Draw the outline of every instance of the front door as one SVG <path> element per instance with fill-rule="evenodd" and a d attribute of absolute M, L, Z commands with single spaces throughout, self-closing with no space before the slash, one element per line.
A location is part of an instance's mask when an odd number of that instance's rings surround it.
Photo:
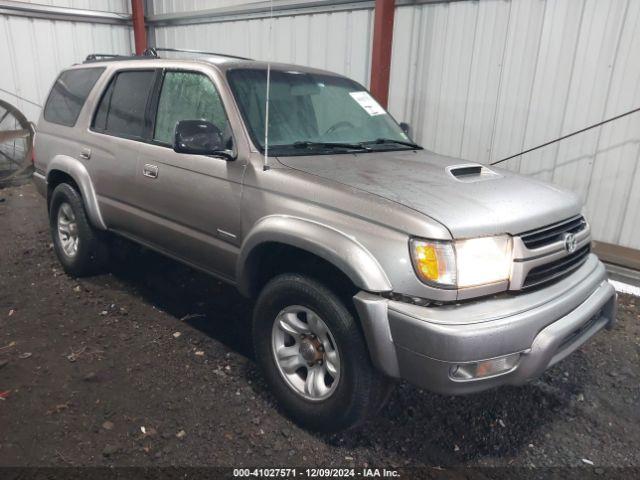
<path fill-rule="evenodd" d="M 146 214 L 147 240 L 156 247 L 183 260 L 232 280 L 239 249 L 241 221 L 240 213 L 242 176 L 245 164 L 242 159 L 230 160 L 211 156 L 175 153 L 173 149 L 175 126 L 180 120 L 206 120 L 217 126 L 224 136 L 227 148 L 234 150 L 233 137 L 223 103 L 211 78 L 203 72 L 178 70 L 166 70 L 164 74 L 159 92 L 151 141 L 141 145 L 137 163 L 137 174 L 139 189 L 137 203 Z"/>

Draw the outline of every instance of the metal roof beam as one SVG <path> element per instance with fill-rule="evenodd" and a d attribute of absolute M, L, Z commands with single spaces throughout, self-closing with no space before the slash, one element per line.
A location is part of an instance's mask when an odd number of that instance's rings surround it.
<path fill-rule="evenodd" d="M 130 25 L 132 18 L 130 14 L 65 7 L 29 3 L 10 0 L 0 0 L 0 15 L 24 16 L 22 17 L 80 22 Z"/>
<path fill-rule="evenodd" d="M 262 1 L 239 6 L 234 6 L 173 13 L 150 15 L 147 19 L 148 23 L 158 26 L 167 25 L 178 25 L 252 19 L 269 17 L 270 13 L 270 1 Z M 273 0 L 273 17 L 316 13 L 373 8 L 374 0 Z"/>
<path fill-rule="evenodd" d="M 176 12 L 161 14 L 152 14 L 147 16 L 147 24 L 154 27 L 160 26 L 181 25 L 208 23 L 266 18 L 270 16 L 270 1 L 261 1 L 238 6 L 232 6 L 181 12 Z M 273 17 L 359 10 L 374 8 L 375 0 L 273 0 Z M 450 3 L 460 1 L 479 1 L 477 0 L 396 0 L 396 6 L 431 3 Z"/>

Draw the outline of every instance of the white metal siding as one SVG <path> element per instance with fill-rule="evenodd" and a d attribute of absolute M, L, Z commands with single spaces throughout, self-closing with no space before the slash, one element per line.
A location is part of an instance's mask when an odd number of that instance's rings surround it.
<path fill-rule="evenodd" d="M 56 20 L 49 20 L 8 15 L 0 15 L 0 82 L 0 89 L 13 93 L 34 103 L 28 102 L 0 90 L 0 98 L 14 105 L 22 111 L 28 119 L 35 122 L 40 114 L 40 108 L 34 104 L 43 105 L 49 90 L 59 72 L 70 65 L 82 62 L 89 53 L 107 53 L 130 54 L 133 47 L 131 28 L 127 26 Z M 53 2 L 58 6 L 69 6 L 61 4 L 71 3 L 78 7 L 84 2 Z M 128 3 L 123 0 L 119 2 L 108 2 L 113 5 Z"/>
<path fill-rule="evenodd" d="M 517 0 L 483 0 L 399 7 L 396 12 L 390 102 L 390 110 L 397 118 L 412 123 L 416 141 L 437 152 L 485 163 L 499 159 L 640 106 L 640 2 L 632 0 L 575 0 L 571 1 Z M 640 249 L 640 113 L 614 122 L 509 161 L 507 167 L 557 184 L 579 193 L 585 201 L 596 239 Z"/>
<path fill-rule="evenodd" d="M 364 84 L 368 84 L 370 67 L 370 48 L 372 32 L 372 10 L 357 10 L 353 11 L 274 17 L 272 29 L 272 49 L 269 48 L 269 19 L 255 19 L 180 26 L 156 27 L 155 32 L 155 42 L 157 47 L 196 49 L 245 56 L 256 59 L 293 63 L 331 70 L 348 76 Z"/>

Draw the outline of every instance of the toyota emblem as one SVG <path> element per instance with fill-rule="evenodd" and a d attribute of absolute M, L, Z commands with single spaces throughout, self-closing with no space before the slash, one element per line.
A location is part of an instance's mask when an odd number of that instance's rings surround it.
<path fill-rule="evenodd" d="M 565 249 L 568 253 L 572 253 L 576 250 L 577 246 L 577 241 L 575 235 L 572 233 L 568 233 L 564 235 L 564 245 Z"/>

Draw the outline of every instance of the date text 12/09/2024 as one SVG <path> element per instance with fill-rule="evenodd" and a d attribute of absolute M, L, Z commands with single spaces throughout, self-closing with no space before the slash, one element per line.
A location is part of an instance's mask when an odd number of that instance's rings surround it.
<path fill-rule="evenodd" d="M 254 469 L 233 469 L 233 478 L 253 477 L 290 478 L 302 477 L 303 478 L 355 478 L 359 477 L 364 478 L 397 478 L 401 476 L 397 470 L 380 468 L 363 468 L 359 469 L 349 468 L 308 468 L 304 469 L 288 468 L 258 468 Z"/>

